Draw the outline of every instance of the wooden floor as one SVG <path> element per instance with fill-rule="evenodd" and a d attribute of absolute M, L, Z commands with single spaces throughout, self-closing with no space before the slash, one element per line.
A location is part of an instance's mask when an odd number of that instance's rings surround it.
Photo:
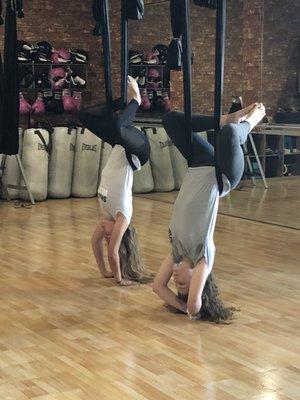
<path fill-rule="evenodd" d="M 273 178 L 267 180 L 269 188 L 265 190 L 261 181 L 258 180 L 256 187 L 253 187 L 252 182 L 248 182 L 242 181 L 238 189 L 230 193 L 231 194 L 220 200 L 219 213 L 236 217 L 294 228 L 300 230 L 300 176 L 295 177 Z M 177 194 L 176 192 L 171 192 L 167 193 L 154 193 L 139 195 L 142 197 L 171 203 L 173 204 Z"/>
<path fill-rule="evenodd" d="M 0 400 L 7 400 L 174 400 L 284 400 L 300 399 L 299 314 L 300 297 L 299 287 L 300 231 L 222 215 L 218 218 L 216 234 L 217 256 L 214 270 L 225 301 L 242 308 L 231 325 L 223 326 L 189 320 L 184 316 L 170 314 L 151 290 L 150 284 L 127 288 L 115 287 L 111 281 L 100 278 L 93 260 L 89 240 L 99 212 L 96 199 L 42 202 L 31 209 L 17 209 L 6 203 L 0 203 L 0 253 Z M 136 197 L 134 222 L 138 230 L 145 262 L 155 272 L 168 249 L 167 228 L 172 204 Z"/>

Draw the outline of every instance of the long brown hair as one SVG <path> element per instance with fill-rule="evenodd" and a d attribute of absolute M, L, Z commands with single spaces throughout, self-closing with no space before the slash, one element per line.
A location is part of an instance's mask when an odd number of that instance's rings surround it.
<path fill-rule="evenodd" d="M 141 258 L 138 240 L 138 236 L 136 231 L 134 227 L 129 226 L 125 232 L 122 239 L 119 251 L 122 277 L 126 279 L 137 281 L 141 283 L 147 283 L 153 279 L 154 275 L 148 272 L 147 269 L 143 263 Z"/>
<path fill-rule="evenodd" d="M 199 319 L 210 321 L 217 323 L 225 324 L 230 322 L 233 318 L 234 312 L 238 310 L 234 307 L 226 307 L 223 302 L 220 296 L 219 290 L 213 275 L 212 276 L 211 272 L 206 281 L 202 295 L 202 306 L 199 315 Z"/>
<path fill-rule="evenodd" d="M 234 307 L 226 307 L 223 302 L 220 296 L 219 290 L 213 275 L 211 272 L 206 281 L 202 295 L 202 306 L 200 311 L 196 319 L 200 320 L 204 320 L 212 322 L 219 324 L 227 324 L 231 322 L 234 316 L 234 312 L 239 310 Z M 178 298 L 185 302 L 188 300 L 188 295 L 185 295 L 178 293 Z M 172 307 L 168 306 L 167 307 L 170 311 L 178 313 L 178 311 Z"/>

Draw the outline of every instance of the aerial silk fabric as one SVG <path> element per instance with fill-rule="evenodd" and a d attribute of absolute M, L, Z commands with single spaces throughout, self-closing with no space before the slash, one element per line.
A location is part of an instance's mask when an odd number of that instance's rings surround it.
<path fill-rule="evenodd" d="M 13 155 L 18 153 L 19 141 L 18 129 L 19 123 L 19 96 L 18 73 L 17 48 L 17 39 L 16 12 L 12 8 L 12 1 L 7 1 L 6 5 L 5 28 L 4 59 L 3 76 L 2 110 L 3 108 L 2 121 L 2 139 L 0 152 L 9 155 Z M 24 15 L 22 11 L 22 1 L 18 0 L 16 4 L 17 6 L 18 17 L 22 18 Z M 5 101 L 3 101 L 4 93 L 5 95 Z"/>

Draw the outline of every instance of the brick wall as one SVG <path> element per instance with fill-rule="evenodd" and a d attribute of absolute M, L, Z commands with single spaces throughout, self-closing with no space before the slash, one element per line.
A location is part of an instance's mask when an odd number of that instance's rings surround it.
<path fill-rule="evenodd" d="M 299 0 L 287 0 L 283 3 L 279 0 L 228 0 L 228 11 L 225 68 L 224 109 L 229 107 L 231 95 L 243 95 L 246 103 L 258 99 L 266 102 L 271 112 L 279 105 L 288 102 L 294 87 L 294 82 L 296 74 L 293 56 L 293 50 L 299 40 L 299 18 L 300 4 Z M 86 49 L 90 54 L 92 64 L 89 70 L 89 82 L 90 92 L 85 94 L 85 103 L 92 103 L 104 100 L 104 91 L 102 49 L 101 39 L 90 35 L 94 25 L 91 13 L 92 0 L 74 0 L 70 1 L 50 0 L 24 0 L 24 8 L 26 19 L 18 21 L 19 38 L 34 42 L 44 39 L 52 42 L 54 46 L 76 47 Z M 194 82 L 193 89 L 194 109 L 211 113 L 213 105 L 214 61 L 214 14 L 211 10 L 198 8 L 191 3 L 192 41 L 192 49 L 195 54 L 193 73 Z M 147 49 L 158 43 L 168 44 L 171 37 L 169 17 L 169 4 L 162 0 L 160 5 L 158 0 L 147 0 L 145 4 L 154 2 L 157 4 L 146 6 L 146 18 L 143 22 L 130 21 L 130 48 Z M 120 25 L 119 0 L 110 0 L 113 63 L 115 96 L 119 95 L 120 63 Z M 174 72 L 172 82 L 173 105 L 178 108 L 182 108 L 182 86 L 180 74 Z"/>
<path fill-rule="evenodd" d="M 295 98 L 297 81 L 297 69 L 300 74 L 300 0 L 286 0 L 283 2 L 279 0 L 265 0 L 264 19 L 263 50 L 263 67 L 262 82 L 264 102 L 272 109 L 276 109 L 278 106 L 283 107 L 292 105 L 292 103 L 300 105 L 299 94 L 297 99 Z"/>
<path fill-rule="evenodd" d="M 227 21 L 223 110 L 228 109 L 232 95 L 242 95 L 246 104 L 257 100 L 265 102 L 267 106 L 268 114 L 272 115 L 278 106 L 284 106 L 300 100 L 294 99 L 297 75 L 296 63 L 300 71 L 299 49 L 300 43 L 299 25 L 300 19 L 300 0 L 288 0 L 284 3 L 280 0 L 227 0 Z M 194 108 L 203 112 L 211 112 L 213 105 L 214 75 L 214 14 L 211 10 L 198 8 L 191 3 L 192 50 L 195 54 L 193 70 L 193 98 Z M 130 43 L 132 47 L 139 49 L 150 47 L 157 42 L 168 43 L 171 35 L 170 25 L 166 16 L 169 12 L 169 4 L 163 3 L 146 7 L 146 18 L 142 23 L 136 22 L 131 23 Z M 182 110 L 182 73 L 172 72 L 172 102 L 174 107 Z M 297 52 L 298 45 L 298 61 L 296 61 Z"/>
<path fill-rule="evenodd" d="M 214 57 L 215 35 L 215 17 L 213 11 L 203 8 L 197 7 L 191 3 L 191 22 L 192 44 L 191 48 L 194 55 L 194 63 L 192 68 L 193 84 L 193 101 L 195 110 L 201 109 L 202 112 L 211 112 L 213 108 L 214 82 Z M 241 0 L 228 0 L 227 20 L 227 27 L 224 90 L 224 107 L 228 106 L 232 95 L 240 94 L 242 87 L 242 70 L 241 66 L 242 50 L 242 16 L 243 4 Z M 160 43 L 168 45 L 172 36 L 169 15 L 169 4 L 165 2 L 161 4 L 146 6 L 146 11 L 145 18 L 143 22 L 136 21 L 130 22 L 130 47 L 137 50 L 150 49 L 153 45 Z M 173 72 L 171 81 L 172 101 L 172 106 L 178 109 L 182 109 L 182 78 L 181 73 Z"/>

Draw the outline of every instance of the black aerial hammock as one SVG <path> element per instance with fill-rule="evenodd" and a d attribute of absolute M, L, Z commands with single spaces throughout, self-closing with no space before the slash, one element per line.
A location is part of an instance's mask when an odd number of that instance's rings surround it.
<path fill-rule="evenodd" d="M 111 42 L 110 37 L 109 15 L 108 0 L 94 0 L 93 5 L 93 14 L 96 21 L 96 25 L 93 33 L 96 36 L 102 36 L 102 40 L 104 64 L 105 83 L 106 103 L 107 105 L 112 111 L 119 107 L 123 108 L 126 104 L 127 96 L 128 57 L 128 19 L 138 20 L 143 19 L 144 13 L 144 0 L 121 0 L 121 99 L 113 101 L 112 82 Z"/>
<path fill-rule="evenodd" d="M 4 33 L 4 50 L 3 65 L 0 66 L 1 71 L 0 76 L 0 153 L 7 155 L 14 155 L 18 153 L 19 141 L 18 126 L 19 128 L 19 93 L 18 72 L 17 49 L 17 18 L 24 18 L 23 7 L 23 0 L 6 0 L 3 4 L 6 5 Z M 0 0 L 0 12 L 2 12 L 2 2 Z M 4 22 L 0 14 L 0 25 Z"/>
<path fill-rule="evenodd" d="M 216 176 L 220 194 L 222 193 L 223 187 L 222 174 L 217 162 L 217 136 L 220 130 L 220 121 L 222 113 L 222 103 L 224 72 L 225 34 L 226 22 L 226 0 L 194 0 L 194 3 L 199 6 L 209 8 L 216 10 L 216 29 L 215 52 L 215 81 L 214 104 L 214 113 L 215 127 L 214 132 L 215 164 Z M 184 90 L 184 108 L 186 123 L 189 128 L 189 132 L 187 133 L 190 137 L 189 144 L 190 142 L 190 157 L 192 157 L 192 142 L 193 138 L 192 129 L 192 90 L 191 67 L 190 32 L 190 19 L 189 0 L 184 0 L 182 36 L 183 57 L 182 55 Z M 189 164 L 192 164 L 192 159 L 188 160 Z M 178 2 L 178 0 L 173 0 L 173 2 Z"/>
<path fill-rule="evenodd" d="M 112 80 L 111 40 L 110 39 L 109 13 L 108 0 L 94 0 L 93 5 L 93 14 L 96 21 L 96 25 L 93 34 L 96 36 L 102 36 L 103 57 L 104 61 L 105 91 L 106 102 L 103 104 L 98 104 L 94 106 L 86 108 L 80 112 L 80 120 L 84 126 L 104 141 L 114 146 L 116 142 L 118 134 L 115 128 L 115 112 L 122 109 L 126 106 L 127 98 L 128 55 L 128 19 L 142 19 L 144 14 L 144 4 L 143 0 L 121 0 L 121 98 L 113 100 Z M 131 155 L 126 150 L 126 155 L 129 162 L 133 169 L 136 169 L 132 161 Z"/>

